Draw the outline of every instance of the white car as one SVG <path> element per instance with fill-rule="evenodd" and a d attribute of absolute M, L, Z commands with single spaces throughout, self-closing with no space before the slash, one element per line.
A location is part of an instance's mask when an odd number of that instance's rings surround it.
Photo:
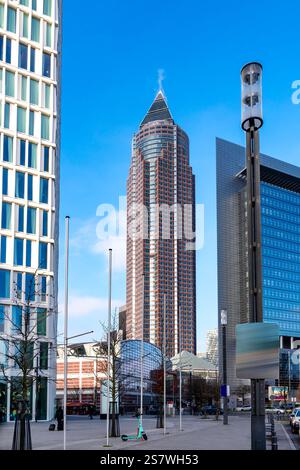
<path fill-rule="evenodd" d="M 265 411 L 266 415 L 268 413 L 276 414 L 278 415 L 283 414 L 285 413 L 285 409 L 281 408 L 277 408 L 276 407 L 272 408 L 266 408 Z"/>
<path fill-rule="evenodd" d="M 252 407 L 251 409 L 251 406 L 247 405 L 243 406 L 240 406 L 236 408 L 236 411 L 239 412 L 247 411 L 251 411 Z"/>
<path fill-rule="evenodd" d="M 299 432 L 300 418 L 300 409 L 295 409 L 293 415 L 294 413 L 294 417 L 291 420 L 291 424 L 290 422 L 292 433 L 296 433 Z"/>

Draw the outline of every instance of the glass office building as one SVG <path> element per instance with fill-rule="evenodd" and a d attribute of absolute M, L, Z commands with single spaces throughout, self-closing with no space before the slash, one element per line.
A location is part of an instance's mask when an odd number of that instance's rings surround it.
<path fill-rule="evenodd" d="M 17 360 L 7 357 L 6 350 L 11 337 L 23 340 L 25 316 L 24 304 L 30 313 L 30 327 L 34 335 L 34 348 L 32 370 L 34 377 L 30 388 L 29 399 L 33 419 L 49 419 L 53 417 L 55 396 L 57 295 L 58 241 L 60 126 L 61 18 L 62 0 L 0 0 L 0 361 L 12 380 L 7 381 L 0 375 L 0 403 L 2 419 L 10 420 L 15 407 L 20 373 Z"/>
<path fill-rule="evenodd" d="M 267 323 L 277 323 L 280 328 L 280 385 L 290 385 L 290 396 L 295 398 L 299 383 L 299 364 L 294 364 L 291 358 L 300 336 L 300 168 L 261 154 L 261 212 L 262 234 L 263 314 L 263 320 Z M 217 138 L 217 211 L 218 233 L 218 287 L 219 309 L 228 309 L 228 372 L 230 385 L 234 388 L 240 384 L 235 372 L 235 324 L 249 321 L 248 306 L 247 278 L 246 187 L 245 148 Z M 219 355 L 223 351 L 220 344 Z"/>

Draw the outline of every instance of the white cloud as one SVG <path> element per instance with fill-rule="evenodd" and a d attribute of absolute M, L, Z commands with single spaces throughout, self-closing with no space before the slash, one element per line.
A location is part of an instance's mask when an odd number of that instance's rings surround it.
<path fill-rule="evenodd" d="M 77 318 L 87 317 L 97 313 L 100 321 L 108 311 L 108 299 L 99 297 L 87 296 L 82 296 L 75 294 L 71 294 L 69 300 L 69 304 L 68 308 L 70 317 Z M 124 301 L 117 299 L 112 299 L 112 308 L 123 306 Z M 64 306 L 63 302 L 60 302 L 59 309 L 60 313 L 64 311 Z"/>

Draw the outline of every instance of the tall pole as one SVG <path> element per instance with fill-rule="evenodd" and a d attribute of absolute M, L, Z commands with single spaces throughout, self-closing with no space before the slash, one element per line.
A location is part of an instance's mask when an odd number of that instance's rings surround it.
<path fill-rule="evenodd" d="M 164 377 L 164 434 L 166 434 L 166 414 L 167 416 L 166 409 L 166 294 L 164 294 L 164 306 L 163 325 L 163 355 L 164 355 L 163 359 L 164 369 L 163 367 Z"/>
<path fill-rule="evenodd" d="M 140 386 L 140 405 L 141 421 L 142 423 L 143 417 L 143 397 L 144 377 L 143 378 L 144 370 L 144 319 L 144 305 L 145 299 L 144 301 L 145 287 L 145 274 L 143 274 L 142 279 L 142 306 L 141 313 L 142 311 L 141 320 L 141 346 L 140 367 L 140 374 L 141 376 L 140 381 L 141 379 Z"/>
<path fill-rule="evenodd" d="M 250 322 L 255 323 L 263 321 L 262 286 L 262 264 L 261 241 L 261 210 L 260 187 L 260 160 L 259 129 L 263 125 L 262 112 L 262 66 L 257 63 L 250 63 L 243 67 L 241 74 L 242 78 L 242 127 L 246 132 L 246 153 L 247 175 L 247 215 L 248 237 L 248 274 L 249 296 L 249 312 Z M 265 379 L 251 379 L 251 397 L 252 401 L 251 422 L 251 438 L 252 450 L 266 450 L 265 417 Z"/>
<path fill-rule="evenodd" d="M 112 249 L 109 249 L 109 271 L 108 294 L 108 324 L 107 347 L 107 351 L 108 349 L 107 356 L 107 421 L 106 425 L 107 439 L 106 445 L 109 446 L 109 431 L 110 409 L 110 375 L 111 353 L 111 296 L 112 274 Z"/>
<path fill-rule="evenodd" d="M 68 347 L 68 295 L 69 261 L 69 223 L 70 219 L 68 215 L 65 219 L 65 288 L 64 311 L 64 403 L 63 418 L 64 416 L 63 425 L 63 440 L 64 450 L 66 450 L 66 446 L 67 418 L 67 385 L 68 363 L 67 357 Z"/>
<path fill-rule="evenodd" d="M 180 427 L 180 431 L 182 431 L 182 382 L 182 347 L 181 328 L 181 306 L 179 306 L 179 332 L 178 336 L 179 340 L 179 352 L 180 356 L 179 363 L 179 411 Z"/>

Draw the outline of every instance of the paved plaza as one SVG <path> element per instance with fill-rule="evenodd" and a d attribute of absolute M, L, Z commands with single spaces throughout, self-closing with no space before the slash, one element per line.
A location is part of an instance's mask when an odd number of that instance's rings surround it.
<path fill-rule="evenodd" d="M 120 450 L 124 449 L 137 450 L 250 450 L 250 415 L 230 416 L 228 426 L 224 426 L 222 420 L 217 421 L 213 418 L 203 419 L 199 417 L 183 416 L 183 431 L 179 432 L 179 417 L 167 419 L 167 433 L 165 436 L 162 429 L 156 429 L 156 419 L 151 417 L 144 417 L 144 428 L 148 435 L 148 441 L 134 441 L 124 442 L 119 438 L 110 438 L 111 450 Z M 105 450 L 106 437 L 106 422 L 97 418 L 91 419 L 85 417 L 68 417 L 67 432 L 67 449 L 72 450 Z M 48 432 L 49 423 L 32 423 L 32 440 L 34 450 L 63 450 L 63 432 Z M 279 450 L 295 450 L 295 447 L 283 425 L 277 421 L 276 426 Z M 10 449 L 13 435 L 13 424 L 0 424 L 0 450 Z M 120 418 L 120 426 L 121 434 L 134 434 L 136 427 L 136 419 L 128 416 Z M 270 448 L 270 440 L 267 447 Z"/>

